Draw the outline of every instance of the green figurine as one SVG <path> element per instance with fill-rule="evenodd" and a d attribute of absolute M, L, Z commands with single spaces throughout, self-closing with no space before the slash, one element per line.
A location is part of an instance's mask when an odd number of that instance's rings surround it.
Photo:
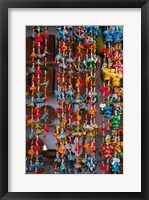
<path fill-rule="evenodd" d="M 112 126 L 114 130 L 118 130 L 120 128 L 120 124 L 121 116 L 114 115 L 116 116 L 112 116 L 110 119 L 112 122 Z"/>

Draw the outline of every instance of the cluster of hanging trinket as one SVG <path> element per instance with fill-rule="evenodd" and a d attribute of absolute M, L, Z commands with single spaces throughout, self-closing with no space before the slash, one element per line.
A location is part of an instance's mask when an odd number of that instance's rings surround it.
<path fill-rule="evenodd" d="M 102 163 L 99 168 L 105 173 L 112 173 L 116 174 L 123 173 L 123 42 L 122 44 L 123 38 L 123 31 L 121 27 L 117 26 L 112 26 L 110 27 L 105 27 L 103 32 L 104 38 L 104 46 L 102 49 L 104 57 L 103 58 L 102 68 L 101 68 L 103 79 L 103 85 L 100 89 L 102 94 L 102 101 L 100 104 L 100 113 L 102 117 L 102 124 L 101 128 L 102 138 L 102 143 L 100 148 L 100 152 L 102 157 Z"/>
<path fill-rule="evenodd" d="M 58 104 L 57 112 L 58 124 L 55 131 L 56 143 L 56 148 L 57 152 L 54 167 L 56 173 L 64 174 L 85 173 L 95 173 L 95 167 L 96 163 L 95 154 L 96 147 L 95 136 L 99 131 L 99 127 L 96 123 L 96 104 L 99 100 L 99 96 L 96 91 L 96 71 L 99 67 L 100 59 L 96 54 L 96 38 L 100 33 L 99 27 L 93 26 L 81 26 L 77 27 L 67 26 L 63 26 L 61 27 L 56 27 L 59 33 L 57 38 L 58 44 L 58 53 L 56 56 L 56 61 L 58 65 L 57 79 L 58 87 L 55 91 L 55 99 L 57 100 Z M 77 43 L 75 56 L 72 52 L 73 43 Z M 83 93 L 83 85 L 85 85 L 85 93 Z M 85 115 L 85 119 L 81 119 L 83 114 Z"/>
<path fill-rule="evenodd" d="M 29 138 L 31 141 L 31 146 L 27 153 L 27 154 L 29 158 L 29 164 L 27 164 L 27 172 L 32 173 L 39 174 L 44 172 L 44 168 L 43 167 L 44 163 L 41 161 L 42 157 L 42 153 L 41 155 L 42 150 L 47 150 L 46 139 L 46 133 L 49 132 L 49 128 L 47 127 L 46 122 L 48 118 L 47 102 L 48 100 L 47 93 L 47 89 L 49 82 L 49 80 L 47 76 L 48 67 L 47 66 L 47 53 L 48 55 L 47 46 L 47 41 L 49 36 L 48 33 L 48 27 L 44 27 L 44 34 L 42 34 L 42 28 L 39 26 L 34 26 L 33 28 L 33 32 L 30 38 L 32 39 L 32 51 L 31 55 L 32 61 L 32 66 L 29 72 L 31 76 L 31 85 L 30 89 L 31 97 L 31 101 L 27 106 L 31 108 L 31 113 L 32 114 L 28 115 L 27 122 L 27 124 L 30 125 L 31 129 L 29 136 Z M 41 142 L 40 135 L 44 133 L 44 144 L 45 145 L 41 146 Z"/>

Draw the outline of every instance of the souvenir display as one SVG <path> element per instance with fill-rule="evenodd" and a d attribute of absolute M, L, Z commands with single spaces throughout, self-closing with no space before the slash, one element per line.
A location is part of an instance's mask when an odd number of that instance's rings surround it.
<path fill-rule="evenodd" d="M 32 53 L 31 51 L 32 66 L 29 72 L 31 79 L 30 91 L 27 91 L 27 98 L 31 100 L 27 105 L 30 109 L 30 113 L 26 113 L 27 123 L 30 127 L 30 132 L 29 137 L 30 143 L 30 147 L 27 153 L 27 174 L 36 173 L 75 174 L 123 174 L 123 26 L 68 26 L 46 27 L 34 26 L 32 29 L 31 42 L 32 40 Z M 55 59 L 52 65 L 48 60 L 52 46 L 50 38 L 50 33 L 49 29 L 54 32 L 56 39 L 53 38 Z M 46 105 L 52 105 L 56 112 L 56 118 L 49 127 L 47 123 L 50 113 Z M 49 157 L 48 163 L 41 152 L 53 150 L 55 153 L 54 159 Z M 48 69 L 52 66 L 55 70 L 55 78 L 53 83 L 50 79 Z M 48 93 L 49 83 L 53 85 L 53 95 Z M 52 141 L 47 140 L 47 134 L 51 135 Z"/>

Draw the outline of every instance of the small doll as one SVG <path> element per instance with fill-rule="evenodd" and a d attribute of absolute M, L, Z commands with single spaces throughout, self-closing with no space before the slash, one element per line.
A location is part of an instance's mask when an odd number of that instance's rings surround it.
<path fill-rule="evenodd" d="M 115 115 L 116 116 L 111 116 L 110 119 L 112 122 L 112 127 L 114 130 L 118 130 L 120 128 L 120 124 L 121 116 Z"/>
<path fill-rule="evenodd" d="M 41 162 L 35 162 L 35 164 L 33 164 L 33 167 L 40 169 L 43 167 L 44 163 L 43 162 L 39 163 Z"/>
<path fill-rule="evenodd" d="M 58 101 L 58 100 L 62 100 L 63 99 L 63 95 L 62 91 L 54 90 L 55 95 L 55 99 Z"/>
<path fill-rule="evenodd" d="M 45 113 L 40 119 L 41 120 L 47 120 L 48 118 L 48 114 L 49 116 L 48 111 L 47 109 Z"/>
<path fill-rule="evenodd" d="M 66 163 L 65 165 L 63 158 L 61 163 L 60 170 L 60 174 L 66 174 Z"/>
<path fill-rule="evenodd" d="M 79 121 L 81 120 L 81 117 L 78 110 L 75 114 L 76 114 L 76 120 Z"/>
<path fill-rule="evenodd" d="M 115 74 L 112 75 L 112 85 L 115 87 L 119 87 L 121 84 L 121 77 L 122 79 L 121 75 L 115 73 Z"/>
<path fill-rule="evenodd" d="M 104 156 L 104 158 L 108 159 L 112 157 L 114 149 L 114 147 L 112 145 L 106 146 L 105 145 L 101 147 L 100 150 L 101 151 L 103 156 Z"/>
<path fill-rule="evenodd" d="M 91 174 L 95 174 L 95 168 L 96 164 L 95 166 L 96 161 L 95 158 L 91 157 L 89 160 L 88 165 L 89 170 Z"/>
<path fill-rule="evenodd" d="M 71 86 L 70 84 L 69 89 L 66 93 L 66 101 L 69 97 L 71 101 L 75 100 L 76 96 L 76 90 L 73 90 L 72 85 Z"/>
<path fill-rule="evenodd" d="M 45 101 L 44 102 L 45 98 L 46 97 L 44 97 L 40 98 L 34 99 L 34 104 L 40 103 L 44 103 Z"/>
<path fill-rule="evenodd" d="M 104 80 L 107 81 L 111 80 L 111 70 L 105 67 L 102 69 L 102 71 Z"/>
<path fill-rule="evenodd" d="M 111 165 L 111 169 L 114 173 L 118 173 L 120 170 L 119 166 L 120 168 L 120 159 L 116 157 L 118 156 L 114 155 L 114 157 L 112 159 Z"/>
<path fill-rule="evenodd" d="M 78 77 L 76 85 L 77 88 L 81 88 L 83 86 L 83 82 L 81 78 L 82 77 Z"/>
<path fill-rule="evenodd" d="M 103 109 L 105 118 L 110 118 L 112 116 L 113 108 L 112 106 L 105 106 Z"/>

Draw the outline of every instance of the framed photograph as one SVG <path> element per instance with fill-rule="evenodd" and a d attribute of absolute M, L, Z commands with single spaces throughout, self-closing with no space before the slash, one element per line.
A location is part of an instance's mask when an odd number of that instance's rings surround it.
<path fill-rule="evenodd" d="M 148 139 L 147 133 L 148 107 L 148 20 L 149 4 L 147 0 L 125 1 L 106 1 L 98 0 L 94 1 L 86 0 L 77 1 L 73 0 L 67 1 L 12 0 L 8 1 L 0 1 L 1 14 L 1 60 L 1 119 L 0 124 L 1 130 L 0 173 L 1 186 L 0 195 L 1 199 L 66 199 L 109 199 L 113 198 L 126 199 L 149 199 L 148 188 L 148 160 L 149 155 L 147 143 Z"/>

